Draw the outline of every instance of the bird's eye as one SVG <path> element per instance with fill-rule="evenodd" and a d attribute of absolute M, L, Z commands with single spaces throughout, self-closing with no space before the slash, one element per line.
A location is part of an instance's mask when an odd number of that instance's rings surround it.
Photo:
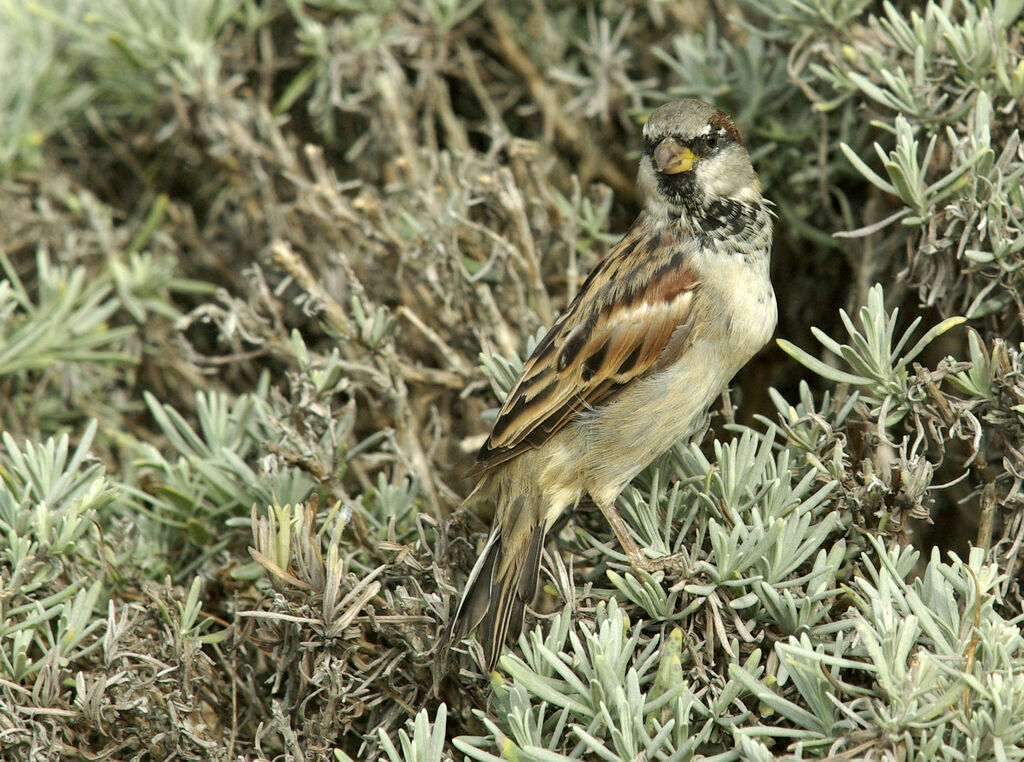
<path fill-rule="evenodd" d="M 704 148 L 709 152 L 717 149 L 720 143 L 720 139 L 718 135 L 714 133 L 709 133 L 703 137 Z"/>

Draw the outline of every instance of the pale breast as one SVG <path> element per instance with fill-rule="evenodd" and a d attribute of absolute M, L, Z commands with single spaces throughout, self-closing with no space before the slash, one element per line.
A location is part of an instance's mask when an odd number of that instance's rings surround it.
<path fill-rule="evenodd" d="M 722 339 L 728 343 L 731 362 L 735 364 L 733 374 L 765 345 L 774 332 L 777 321 L 777 306 L 774 291 L 769 278 L 767 258 L 751 261 L 741 256 L 716 258 L 707 264 L 708 276 L 704 279 L 708 289 L 714 292 L 709 301 L 720 306 Z"/>
<path fill-rule="evenodd" d="M 688 436 L 702 423 L 706 411 L 732 377 L 770 339 L 777 321 L 777 308 L 767 269 L 767 257 L 752 261 L 740 256 L 705 259 L 696 329 L 690 344 L 670 366 L 634 383 L 609 404 L 579 417 L 578 432 L 586 446 L 582 458 L 587 490 L 597 500 L 613 500 L 629 480 L 681 438 Z"/>

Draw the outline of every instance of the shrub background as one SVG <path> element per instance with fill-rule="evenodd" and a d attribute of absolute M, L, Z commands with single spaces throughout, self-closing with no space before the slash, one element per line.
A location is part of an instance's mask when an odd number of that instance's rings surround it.
<path fill-rule="evenodd" d="M 1023 2 L 871 3 L 862 0 L 534 3 L 476 1 L 0 0 L 0 496 L 0 748 L 5 759 L 521 759 L 1020 758 L 1024 726 L 1021 573 L 1024 388 L 1021 364 Z M 665 552 L 686 549 L 691 562 L 676 575 L 635 578 L 599 516 L 584 505 L 550 548 L 539 624 L 488 678 L 461 652 L 445 671 L 432 651 L 490 517 L 456 509 L 471 486 L 462 475 L 519 363 L 640 208 L 633 181 L 642 119 L 656 105 L 679 96 L 705 98 L 733 114 L 778 215 L 772 271 L 781 309 L 778 339 L 737 376 L 701 443 L 680 444 L 619 499 L 642 542 Z"/>

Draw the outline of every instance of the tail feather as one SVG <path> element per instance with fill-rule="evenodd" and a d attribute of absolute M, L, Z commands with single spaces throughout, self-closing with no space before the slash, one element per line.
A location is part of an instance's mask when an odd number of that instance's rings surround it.
<path fill-rule="evenodd" d="M 540 559 L 546 533 L 544 524 L 534 527 L 527 550 L 522 558 L 505 559 L 500 527 L 495 527 L 471 573 L 461 600 L 444 635 L 445 646 L 451 645 L 479 625 L 479 636 L 484 652 L 487 671 L 493 671 L 507 638 L 516 638 L 521 631 L 526 605 L 532 601 L 538 585 Z"/>
<path fill-rule="evenodd" d="M 469 631 L 476 627 L 487 608 L 487 602 L 490 595 L 491 580 L 500 551 L 500 530 L 496 527 L 492 532 L 483 550 L 474 565 L 465 586 L 463 594 L 456 609 L 449 622 L 442 639 L 442 645 L 446 648 L 465 637 Z"/>
<path fill-rule="evenodd" d="M 531 602 L 536 593 L 539 580 L 541 554 L 544 546 L 547 533 L 544 525 L 538 525 L 534 530 L 520 576 L 518 591 L 519 597 L 525 602 Z"/>
<path fill-rule="evenodd" d="M 495 667 L 508 633 L 513 617 L 517 617 L 517 629 L 521 628 L 524 604 L 517 594 L 517 581 L 510 575 L 499 581 L 499 588 L 493 598 L 484 616 L 480 626 L 480 640 L 484 651 L 487 671 L 492 671 Z"/>

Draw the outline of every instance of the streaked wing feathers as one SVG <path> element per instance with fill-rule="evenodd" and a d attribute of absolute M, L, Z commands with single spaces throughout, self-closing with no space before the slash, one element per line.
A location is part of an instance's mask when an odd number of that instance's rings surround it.
<path fill-rule="evenodd" d="M 556 323 L 531 355 L 502 407 L 488 439 L 478 454 L 475 473 L 510 459 L 525 449 L 539 447 L 579 412 L 606 403 L 631 382 L 660 367 L 658 359 L 677 330 L 686 331 L 698 282 L 688 265 L 693 242 L 688 236 L 671 237 L 667 232 L 651 235 L 642 216 L 617 246 L 591 274 L 562 319 Z M 678 334 L 671 344 L 678 348 L 681 344 Z"/>

